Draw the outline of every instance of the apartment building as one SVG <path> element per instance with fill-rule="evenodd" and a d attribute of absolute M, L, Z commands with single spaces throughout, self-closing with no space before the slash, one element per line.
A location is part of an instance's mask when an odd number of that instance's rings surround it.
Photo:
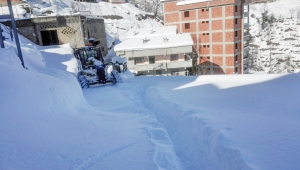
<path fill-rule="evenodd" d="M 7 6 L 7 0 L 0 0 L 0 7 L 5 6 Z M 14 5 L 22 3 L 22 1 L 18 0 L 11 0 L 11 4 Z"/>
<path fill-rule="evenodd" d="M 198 74 L 242 74 L 248 72 L 249 34 L 249 4 L 252 0 L 184 0 L 186 1 L 178 0 L 160 0 L 163 2 L 164 20 L 165 26 L 176 25 L 179 33 L 190 33 L 194 42 L 193 47 L 194 54 L 197 58 L 196 68 Z"/>
<path fill-rule="evenodd" d="M 188 75 L 192 68 L 192 59 L 189 54 L 193 52 L 192 51 L 193 41 L 189 33 L 180 34 L 176 34 L 177 32 L 176 26 L 168 26 L 164 27 L 146 28 L 130 30 L 127 34 L 127 39 L 116 45 L 114 49 L 117 55 L 127 58 L 127 65 L 129 70 L 139 75 Z"/>

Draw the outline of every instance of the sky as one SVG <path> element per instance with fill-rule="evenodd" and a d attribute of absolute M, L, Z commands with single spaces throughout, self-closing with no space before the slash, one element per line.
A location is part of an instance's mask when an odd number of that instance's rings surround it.
<path fill-rule="evenodd" d="M 38 46 L 21 36 L 19 36 L 26 69 L 22 68 L 20 61 L 16 55 L 15 44 L 9 39 L 5 41 L 5 49 L 0 48 L 0 131 L 0 169 L 7 170 L 14 169 L 18 170 L 31 169 L 55 169 L 59 170 L 72 169 L 80 170 L 113 169 L 143 169 L 147 170 L 160 169 L 188 170 L 199 169 L 226 169 L 230 170 L 237 169 L 280 170 L 300 168 L 300 119 L 299 92 L 298 87 L 300 80 L 300 74 L 258 74 L 236 75 L 177 76 L 158 76 L 134 77 L 131 72 L 120 73 L 124 83 L 101 85 L 95 85 L 88 89 L 82 90 L 76 78 L 78 64 L 73 55 L 69 44 L 54 46 Z M 10 37 L 5 31 L 3 36 Z"/>

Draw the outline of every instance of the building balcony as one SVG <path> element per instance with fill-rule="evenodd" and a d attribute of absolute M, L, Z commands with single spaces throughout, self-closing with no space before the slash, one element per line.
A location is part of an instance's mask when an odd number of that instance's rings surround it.
<path fill-rule="evenodd" d="M 182 61 L 174 62 L 170 62 L 164 63 L 166 62 L 161 63 L 145 64 L 133 65 L 127 67 L 131 70 L 138 71 L 158 70 L 162 70 L 171 69 L 181 68 L 192 67 L 192 60 L 188 60 L 190 61 Z"/>
<path fill-rule="evenodd" d="M 250 28 L 250 24 L 248 23 L 244 23 L 244 29 L 249 29 Z"/>

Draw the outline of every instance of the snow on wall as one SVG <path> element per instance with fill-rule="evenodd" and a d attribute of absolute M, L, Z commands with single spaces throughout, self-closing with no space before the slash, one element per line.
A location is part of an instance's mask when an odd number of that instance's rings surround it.
<path fill-rule="evenodd" d="M 127 39 L 115 46 L 114 50 L 117 51 L 131 51 L 135 50 L 154 49 L 169 48 L 174 47 L 191 46 L 193 45 L 193 41 L 189 33 L 184 33 L 186 34 L 179 34 L 169 35 L 159 36 L 140 38 L 133 38 Z"/>

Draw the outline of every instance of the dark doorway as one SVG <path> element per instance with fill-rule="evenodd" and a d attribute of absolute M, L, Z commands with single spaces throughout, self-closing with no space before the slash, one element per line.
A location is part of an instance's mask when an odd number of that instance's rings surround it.
<path fill-rule="evenodd" d="M 43 46 L 54 45 L 59 45 L 58 36 L 57 34 L 57 30 L 51 30 L 49 31 L 41 31 L 41 34 Z"/>

